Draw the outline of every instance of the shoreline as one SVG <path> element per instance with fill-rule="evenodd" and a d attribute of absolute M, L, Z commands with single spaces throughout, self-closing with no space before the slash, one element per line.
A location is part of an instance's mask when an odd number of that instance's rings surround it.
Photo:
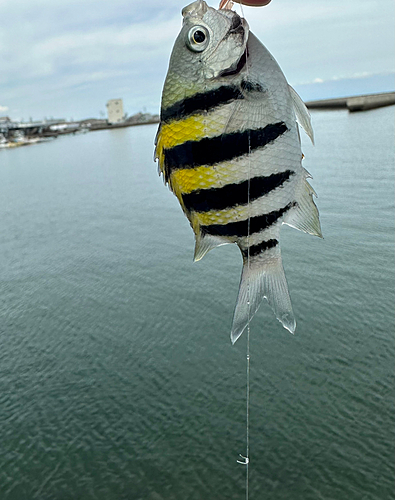
<path fill-rule="evenodd" d="M 33 144 L 56 138 L 63 135 L 87 133 L 91 131 L 108 130 L 144 125 L 157 124 L 161 121 L 158 115 L 148 115 L 136 114 L 134 118 L 117 123 L 108 123 L 108 121 L 103 119 L 88 119 L 72 122 L 61 122 L 49 124 L 45 123 L 27 123 L 13 124 L 0 134 L 0 149 L 12 148 L 20 146 Z M 336 98 L 307 101 L 305 103 L 306 107 L 311 110 L 331 110 L 346 109 L 350 112 L 354 112 L 365 111 L 395 104 L 395 92 L 389 92 Z"/>

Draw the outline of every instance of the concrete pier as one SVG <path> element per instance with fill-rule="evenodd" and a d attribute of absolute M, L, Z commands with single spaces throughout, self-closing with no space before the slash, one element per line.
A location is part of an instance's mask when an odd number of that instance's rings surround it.
<path fill-rule="evenodd" d="M 358 111 L 363 111 L 367 110 L 395 104 L 395 92 L 389 92 L 387 93 L 373 94 L 340 98 L 311 101 L 305 103 L 309 109 L 347 109 L 351 112 Z"/>

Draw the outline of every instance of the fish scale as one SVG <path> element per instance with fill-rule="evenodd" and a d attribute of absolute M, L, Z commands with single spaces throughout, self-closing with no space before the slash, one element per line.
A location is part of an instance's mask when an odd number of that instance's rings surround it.
<path fill-rule="evenodd" d="M 293 332 L 296 325 L 281 259 L 280 242 L 280 230 L 283 223 L 314 235 L 321 236 L 318 211 L 313 200 L 314 191 L 306 180 L 310 175 L 302 166 L 302 156 L 297 119 L 313 141 L 313 135 L 309 113 L 298 95 L 288 84 L 279 66 L 269 52 L 250 31 L 246 21 L 231 10 L 217 10 L 198 0 L 183 9 L 183 26 L 173 48 L 162 96 L 161 119 L 157 135 L 155 156 L 159 161 L 159 170 L 177 198 L 195 233 L 195 260 L 200 260 L 211 248 L 228 243 L 237 243 L 243 256 L 243 269 L 231 333 L 232 343 L 237 340 L 265 297 L 284 327 Z"/>

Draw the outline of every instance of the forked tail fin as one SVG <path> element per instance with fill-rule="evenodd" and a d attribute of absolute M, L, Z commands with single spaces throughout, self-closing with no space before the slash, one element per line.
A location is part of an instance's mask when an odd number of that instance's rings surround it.
<path fill-rule="evenodd" d="M 258 309 L 264 296 L 273 310 L 277 318 L 287 330 L 294 334 L 296 326 L 296 322 L 294 317 L 286 279 L 284 271 L 279 247 L 278 246 L 259 255 L 251 257 L 249 264 L 247 258 L 244 258 L 243 268 L 237 301 L 234 313 L 231 335 L 232 345 L 239 338 Z"/>

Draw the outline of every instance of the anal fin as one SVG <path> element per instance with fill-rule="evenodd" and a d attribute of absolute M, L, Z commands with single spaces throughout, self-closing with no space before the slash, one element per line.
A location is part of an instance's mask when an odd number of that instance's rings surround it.
<path fill-rule="evenodd" d="M 301 185 L 296 197 L 297 204 L 295 208 L 287 214 L 284 223 L 290 226 L 309 234 L 317 236 L 322 238 L 322 234 L 321 229 L 318 210 L 313 200 L 313 196 L 316 196 L 315 192 L 307 180 L 310 175 L 304 168 L 305 176 L 302 180 Z"/>

